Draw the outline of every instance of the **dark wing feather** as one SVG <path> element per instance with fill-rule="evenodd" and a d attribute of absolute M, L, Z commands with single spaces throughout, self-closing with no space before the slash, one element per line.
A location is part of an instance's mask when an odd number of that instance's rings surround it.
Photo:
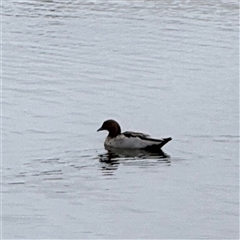
<path fill-rule="evenodd" d="M 123 136 L 130 137 L 137 137 L 143 140 L 149 141 L 150 144 L 144 149 L 149 150 L 154 150 L 159 149 L 164 146 L 167 142 L 171 141 L 172 139 L 170 136 L 169 138 L 157 139 L 151 138 L 150 135 L 142 133 L 136 132 L 127 131 L 121 134 L 125 135 Z"/>
<path fill-rule="evenodd" d="M 133 137 L 146 138 L 150 137 L 150 135 L 138 132 L 127 131 L 125 132 L 121 133 L 127 137 Z"/>

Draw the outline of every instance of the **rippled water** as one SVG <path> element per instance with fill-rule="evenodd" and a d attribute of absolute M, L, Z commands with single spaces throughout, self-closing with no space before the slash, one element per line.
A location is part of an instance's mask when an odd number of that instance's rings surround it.
<path fill-rule="evenodd" d="M 3 32 L 2 97 L 3 115 L 2 170 L 3 174 L 2 203 L 2 238 L 42 239 L 103 238 L 185 238 L 230 239 L 239 237 L 239 90 L 238 1 L 211 0 L 206 2 L 177 0 L 173 1 L 81 0 L 72 1 L 36 0 L 10 0 L 3 3 Z M 144 131 L 155 137 L 173 137 L 172 141 L 163 148 L 167 156 L 151 156 L 140 153 L 109 153 L 102 147 L 106 132 L 96 133 L 103 121 L 109 118 L 117 119 L 124 130 Z"/>

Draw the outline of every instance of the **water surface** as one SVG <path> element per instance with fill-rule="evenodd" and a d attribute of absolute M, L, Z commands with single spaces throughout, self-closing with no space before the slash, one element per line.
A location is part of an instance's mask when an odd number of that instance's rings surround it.
<path fill-rule="evenodd" d="M 238 1 L 211 0 L 205 3 L 193 1 L 110 1 L 54 1 L 30 0 L 18 1 L 11 0 L 3 2 L 3 88 L 3 118 L 2 169 L 3 173 L 2 216 L 2 239 L 35 239 L 128 238 L 231 239 L 239 237 L 239 96 Z M 123 130 L 145 131 L 155 137 L 169 137 L 174 139 L 162 148 L 168 157 L 116 153 L 110 155 L 102 146 L 106 133 L 95 132 L 107 118 L 117 119 Z"/>

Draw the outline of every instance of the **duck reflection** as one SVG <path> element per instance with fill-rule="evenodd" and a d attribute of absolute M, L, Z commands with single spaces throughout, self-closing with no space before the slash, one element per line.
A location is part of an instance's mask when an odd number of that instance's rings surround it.
<path fill-rule="evenodd" d="M 167 154 L 160 149 L 159 151 L 155 152 L 150 152 L 145 150 L 139 149 L 120 149 L 104 148 L 108 151 L 106 153 L 100 154 L 98 155 L 99 161 L 101 164 L 101 168 L 103 171 L 108 170 L 112 171 L 117 169 L 119 164 L 122 163 L 133 163 L 137 165 L 145 166 L 149 166 L 161 162 L 165 163 L 170 164 L 170 155 Z"/>

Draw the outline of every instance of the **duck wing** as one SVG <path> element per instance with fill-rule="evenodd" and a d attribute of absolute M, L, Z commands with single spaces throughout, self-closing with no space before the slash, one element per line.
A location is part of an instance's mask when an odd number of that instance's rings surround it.
<path fill-rule="evenodd" d="M 121 133 L 127 137 L 133 137 L 146 138 L 150 137 L 150 135 L 138 132 L 127 131 L 125 132 Z"/>
<path fill-rule="evenodd" d="M 141 148 L 151 151 L 155 151 L 160 149 L 162 147 L 168 142 L 172 140 L 172 138 L 171 137 L 167 138 L 157 139 L 151 138 L 150 135 L 142 133 L 136 132 L 126 131 L 128 132 L 123 132 L 122 134 L 126 137 L 130 139 L 134 139 L 138 140 L 138 142 L 140 141 Z"/>

